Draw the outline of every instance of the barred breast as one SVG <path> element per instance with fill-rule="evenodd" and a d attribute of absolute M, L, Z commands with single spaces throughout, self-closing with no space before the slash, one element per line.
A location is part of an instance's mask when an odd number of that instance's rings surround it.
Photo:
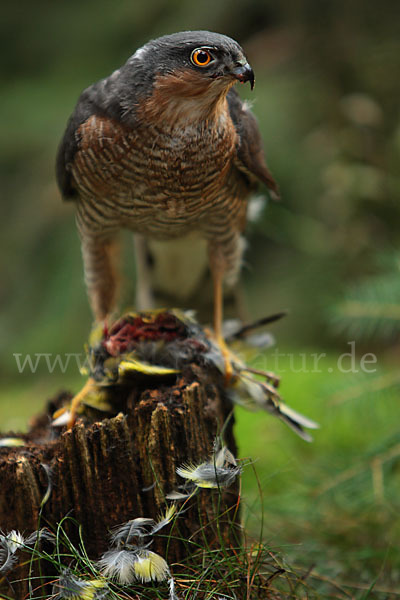
<path fill-rule="evenodd" d="M 206 237 L 222 235 L 244 212 L 248 189 L 245 179 L 235 168 L 233 164 L 237 143 L 237 133 L 230 118 L 223 114 L 217 122 L 206 122 L 183 129 L 173 129 L 155 124 L 139 124 L 134 131 L 111 119 L 93 115 L 78 130 L 80 145 L 72 166 L 74 184 L 79 193 L 78 208 L 78 224 L 88 230 L 97 230 L 124 227 L 154 237 L 165 239 L 183 235 L 195 228 L 203 231 Z"/>

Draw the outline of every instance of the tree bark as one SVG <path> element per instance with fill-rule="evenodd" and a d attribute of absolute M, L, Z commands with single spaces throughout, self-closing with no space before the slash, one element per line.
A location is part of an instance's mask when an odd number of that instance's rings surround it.
<path fill-rule="evenodd" d="M 119 389 L 116 405 L 120 411 L 115 416 L 91 423 L 79 423 L 70 430 L 58 433 L 50 425 L 49 414 L 66 399 L 63 393 L 49 407 L 49 412 L 36 419 L 29 433 L 21 436 L 27 444 L 21 448 L 0 448 L 0 529 L 4 532 L 16 529 L 27 534 L 42 526 L 47 526 L 54 530 L 63 518 L 69 515 L 81 525 L 83 538 L 89 558 L 96 559 L 108 548 L 108 529 L 135 517 L 156 517 L 165 509 L 165 496 L 183 482 L 176 474 L 176 468 L 183 463 L 198 463 L 210 458 L 215 437 L 221 430 L 231 410 L 230 403 L 224 395 L 222 377 L 217 370 L 211 372 L 195 364 L 184 369 L 178 379 L 155 389 L 133 385 Z M 189 501 L 187 510 L 177 521 L 173 541 L 168 543 L 168 555 L 162 538 L 155 541 L 154 550 L 160 552 L 170 564 L 185 561 L 202 543 L 212 547 L 220 546 L 222 541 L 236 545 L 240 539 L 240 528 L 238 522 L 238 488 L 235 484 L 219 494 L 219 490 L 203 490 Z M 27 590 L 26 582 L 14 583 L 10 592 L 9 583 L 4 580 L 0 591 L 23 598 Z M 227 447 L 236 455 L 232 418 L 224 430 Z M 73 543 L 78 544 L 78 527 L 68 518 L 63 526 Z M 48 475 L 43 464 L 50 468 L 51 493 L 40 514 L 40 506 L 48 485 Z M 8 575 L 8 580 L 16 580 L 18 571 Z M 47 566 L 42 564 L 42 572 L 51 574 Z"/>

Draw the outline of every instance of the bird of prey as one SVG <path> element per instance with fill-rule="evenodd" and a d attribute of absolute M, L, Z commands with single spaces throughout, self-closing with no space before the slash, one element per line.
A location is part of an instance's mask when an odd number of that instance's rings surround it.
<path fill-rule="evenodd" d="M 254 74 L 239 43 L 226 36 L 206 31 L 184 31 L 152 40 L 136 51 L 123 66 L 83 91 L 70 118 L 57 154 L 57 180 L 64 199 L 74 201 L 83 257 L 85 277 L 89 298 L 96 320 L 104 320 L 113 310 L 117 287 L 115 260 L 118 231 L 124 227 L 149 239 L 166 240 L 195 236 L 206 241 L 214 289 L 214 332 L 219 345 L 227 350 L 222 335 L 223 281 L 234 281 L 239 271 L 244 247 L 242 235 L 246 220 L 246 207 L 250 195 L 260 180 L 277 196 L 277 186 L 265 163 L 260 132 L 255 118 L 233 87 L 236 82 L 249 82 L 253 90 Z"/>

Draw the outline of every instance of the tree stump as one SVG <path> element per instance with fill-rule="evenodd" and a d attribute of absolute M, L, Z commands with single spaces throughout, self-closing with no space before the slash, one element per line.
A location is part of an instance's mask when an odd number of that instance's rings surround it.
<path fill-rule="evenodd" d="M 139 381 L 120 388 L 116 396 L 116 414 L 93 422 L 78 422 L 72 429 L 59 432 L 52 427 L 50 416 L 69 395 L 64 393 L 50 403 L 46 413 L 35 419 L 28 434 L 6 434 L 24 439 L 25 446 L 0 448 L 0 529 L 5 532 L 15 529 L 28 534 L 38 528 L 41 510 L 40 525 L 54 529 L 69 514 L 80 526 L 89 558 L 96 559 L 108 548 L 108 533 L 110 528 L 136 517 L 156 518 L 166 505 L 165 496 L 183 482 L 176 474 L 176 468 L 184 463 L 198 463 L 210 458 L 215 438 L 221 431 L 231 411 L 231 405 L 224 393 L 223 380 L 220 371 L 191 363 L 184 367 L 178 375 L 168 378 L 156 387 Z M 205 540 L 209 548 L 220 546 L 222 541 L 237 546 L 240 541 L 240 527 L 238 521 L 238 488 L 236 483 L 224 490 L 203 490 L 191 499 L 185 512 L 178 520 L 173 539 L 166 548 L 162 538 L 155 540 L 154 550 L 163 555 L 170 565 L 185 561 Z M 23 571 L 17 569 L 0 582 L 0 592 L 23 599 L 28 590 L 26 581 L 15 582 Z M 236 450 L 232 417 L 224 430 L 225 443 L 235 455 Z M 76 545 L 79 541 L 78 529 L 70 519 L 63 523 L 67 534 Z M 46 503 L 40 508 L 49 483 L 50 472 L 51 492 Z M 41 564 L 42 572 L 51 576 L 48 566 Z"/>

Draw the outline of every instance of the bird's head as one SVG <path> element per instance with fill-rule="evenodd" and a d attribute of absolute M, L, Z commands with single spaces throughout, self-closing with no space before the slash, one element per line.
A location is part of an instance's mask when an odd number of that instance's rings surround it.
<path fill-rule="evenodd" d="M 228 91 L 237 81 L 244 83 L 249 82 L 252 90 L 254 86 L 254 73 L 248 62 L 242 49 L 236 41 L 224 35 L 206 31 L 187 31 L 165 36 L 149 42 L 137 51 L 127 63 L 132 67 L 146 73 L 148 79 L 152 84 L 152 94 L 161 108 L 168 101 L 171 105 L 171 99 L 187 99 L 196 100 L 200 107 L 211 107 L 221 98 L 225 98 Z"/>

